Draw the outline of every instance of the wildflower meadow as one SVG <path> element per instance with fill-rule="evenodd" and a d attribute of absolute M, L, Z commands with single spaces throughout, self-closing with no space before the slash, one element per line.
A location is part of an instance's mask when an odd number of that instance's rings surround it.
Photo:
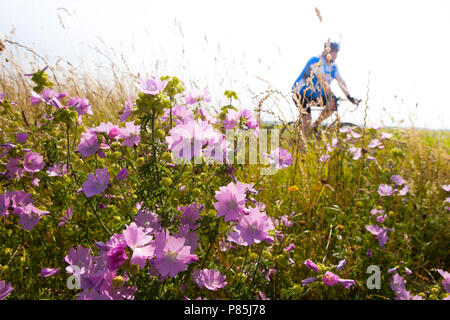
<path fill-rule="evenodd" d="M 212 107 L 211 93 L 207 89 L 190 86 L 175 76 L 130 79 L 134 86 L 107 95 L 108 90 L 81 84 L 75 80 L 57 81 L 49 65 L 34 66 L 34 70 L 20 71 L 21 83 L 2 72 L 0 97 L 0 299 L 186 300 L 203 299 L 238 300 L 345 299 L 366 300 L 450 300 L 449 234 L 450 188 L 449 153 L 450 135 L 446 132 L 371 127 L 325 128 L 315 136 L 305 137 L 298 131 L 280 133 L 283 123 L 268 126 L 260 121 L 254 106 L 240 106 L 237 93 L 228 88 L 223 89 L 222 105 Z"/>

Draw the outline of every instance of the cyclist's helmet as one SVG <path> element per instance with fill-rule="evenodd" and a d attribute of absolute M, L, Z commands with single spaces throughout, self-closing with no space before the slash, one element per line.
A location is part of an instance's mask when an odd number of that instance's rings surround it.
<path fill-rule="evenodd" d="M 340 49 L 340 44 L 336 42 L 330 42 L 330 50 L 332 51 L 336 51 L 334 50 L 339 51 Z M 327 46 L 327 42 L 325 42 L 324 47 L 326 50 Z"/>

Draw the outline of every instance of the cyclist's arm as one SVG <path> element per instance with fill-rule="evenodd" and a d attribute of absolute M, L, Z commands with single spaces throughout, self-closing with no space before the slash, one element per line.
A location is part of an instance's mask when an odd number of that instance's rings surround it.
<path fill-rule="evenodd" d="M 349 91 L 345 82 L 343 78 L 340 75 L 336 77 L 336 81 L 337 81 L 340 88 L 342 90 L 346 97 L 350 96 L 349 95 Z"/>

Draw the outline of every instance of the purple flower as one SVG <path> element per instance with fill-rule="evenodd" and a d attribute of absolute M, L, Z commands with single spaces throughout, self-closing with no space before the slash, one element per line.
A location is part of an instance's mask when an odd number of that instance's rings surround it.
<path fill-rule="evenodd" d="M 125 104 L 123 111 L 120 117 L 120 121 L 121 123 L 127 120 L 130 115 L 131 115 L 132 109 L 132 105 L 131 96 L 128 96 L 128 100 Z"/>
<path fill-rule="evenodd" d="M 272 220 L 265 213 L 260 211 L 259 208 L 250 208 L 250 212 L 246 215 L 241 216 L 237 225 L 234 230 L 239 233 L 245 243 L 249 246 L 255 243 L 259 243 L 262 241 L 270 239 L 268 232 L 275 229 Z"/>
<path fill-rule="evenodd" d="M 92 129 L 92 131 L 100 133 L 105 133 L 108 138 L 112 139 L 117 138 L 120 136 L 121 132 L 118 126 L 113 124 L 110 122 L 109 122 L 106 124 L 102 122 L 100 125 Z"/>
<path fill-rule="evenodd" d="M 15 207 L 13 213 L 18 215 L 19 219 L 18 223 L 22 226 L 22 229 L 25 229 L 30 231 L 37 225 L 40 220 L 41 216 L 49 214 L 49 212 L 47 211 L 42 211 L 37 208 L 31 203 L 30 203 L 25 206 L 19 207 Z"/>
<path fill-rule="evenodd" d="M 355 281 L 350 279 L 339 279 L 338 282 L 347 289 L 348 289 L 352 286 L 355 285 Z"/>
<path fill-rule="evenodd" d="M 127 168 L 124 168 L 120 170 L 116 177 L 118 180 L 122 180 L 126 178 L 127 177 L 129 172 Z"/>
<path fill-rule="evenodd" d="M 217 211 L 217 216 L 219 217 L 224 216 L 225 222 L 237 220 L 239 215 L 244 209 L 246 201 L 246 192 L 248 188 L 245 184 L 241 184 L 240 182 L 234 183 L 230 182 L 226 187 L 219 187 L 220 191 L 216 191 L 215 199 L 219 201 L 213 204 L 213 205 Z"/>
<path fill-rule="evenodd" d="M 43 161 L 43 156 L 36 152 L 37 153 L 27 153 L 25 156 L 23 165 L 25 170 L 29 172 L 38 172 L 42 170 L 44 168 L 45 164 Z"/>
<path fill-rule="evenodd" d="M 343 268 L 346 264 L 346 259 L 344 259 L 340 261 L 336 267 L 336 269 L 340 271 L 340 270 L 344 269 Z"/>
<path fill-rule="evenodd" d="M 126 243 L 119 243 L 119 244 L 110 249 L 107 253 L 107 259 L 108 269 L 111 271 L 115 271 L 126 261 L 127 261 L 128 257 L 125 251 Z"/>
<path fill-rule="evenodd" d="M 42 268 L 40 273 L 43 278 L 52 276 L 60 272 L 58 268 Z"/>
<path fill-rule="evenodd" d="M 197 89 L 195 88 L 190 91 L 189 91 L 185 97 L 185 102 L 187 105 L 191 105 L 196 103 L 200 101 L 210 102 L 211 100 L 211 98 L 207 89 L 206 88 L 203 90 L 203 94 Z"/>
<path fill-rule="evenodd" d="M 66 271 L 73 274 L 75 273 L 81 275 L 87 274 L 93 263 L 93 258 L 90 254 L 90 248 L 85 248 L 79 245 L 77 249 L 71 248 L 68 254 L 64 257 L 64 261 L 70 265 L 66 267 Z"/>
<path fill-rule="evenodd" d="M 447 293 L 450 293 L 450 273 L 445 271 L 441 269 L 437 269 L 437 270 L 444 279 L 442 282 L 444 288 Z"/>
<path fill-rule="evenodd" d="M 273 273 L 274 275 L 277 274 L 277 269 L 269 269 L 269 270 L 266 275 L 265 278 L 268 281 L 270 281 L 270 277 Z"/>
<path fill-rule="evenodd" d="M 450 192 L 450 184 L 446 185 L 442 185 L 442 189 L 447 192 Z"/>
<path fill-rule="evenodd" d="M 390 274 L 394 272 L 398 269 L 398 266 L 395 267 L 388 270 L 389 275 Z"/>
<path fill-rule="evenodd" d="M 20 159 L 17 157 L 10 157 L 7 164 L 6 163 L 6 168 L 8 172 L 7 177 L 10 179 L 15 179 L 21 177 L 23 174 L 24 170 L 21 166 L 20 168 Z"/>
<path fill-rule="evenodd" d="M 410 189 L 409 185 L 405 185 L 402 189 L 398 191 L 398 195 L 400 196 L 404 196 L 408 193 Z"/>
<path fill-rule="evenodd" d="M 73 214 L 73 208 L 71 207 L 69 207 L 65 212 L 61 218 L 60 221 L 61 221 L 58 225 L 58 227 L 61 227 L 65 225 L 72 216 Z"/>
<path fill-rule="evenodd" d="M 370 259 L 371 257 L 372 259 L 373 255 L 370 249 L 367 249 L 367 255 Z"/>
<path fill-rule="evenodd" d="M 152 257 L 156 248 L 151 244 L 152 237 L 146 234 L 143 228 L 139 227 L 133 222 L 123 231 L 123 235 L 125 239 L 127 245 L 133 250 L 133 254 L 131 260 L 131 264 L 138 264 L 142 270 L 145 266 L 146 260 Z"/>
<path fill-rule="evenodd" d="M 387 233 L 388 231 L 392 232 L 392 229 L 383 228 L 377 225 L 374 226 L 370 225 L 366 225 L 366 230 L 375 235 L 379 245 L 383 250 L 384 248 L 384 246 L 388 239 L 388 235 Z"/>
<path fill-rule="evenodd" d="M 353 157 L 353 158 L 351 159 L 356 160 L 360 159 L 362 155 L 362 152 L 361 148 L 352 147 L 348 149 L 352 153 Z"/>
<path fill-rule="evenodd" d="M 329 154 L 326 153 L 322 155 L 319 159 L 320 162 L 325 162 L 329 160 L 330 158 Z"/>
<path fill-rule="evenodd" d="M 381 138 L 382 140 L 391 138 L 393 135 L 391 133 L 383 132 L 381 134 Z"/>
<path fill-rule="evenodd" d="M 183 212 L 183 214 L 180 220 L 180 222 L 184 225 L 189 225 L 190 229 L 195 230 L 200 224 L 196 222 L 201 218 L 199 214 L 199 213 L 204 207 L 203 205 L 194 203 L 188 206 L 179 206 L 176 210 Z"/>
<path fill-rule="evenodd" d="M 412 272 L 409 268 L 405 267 L 405 270 L 406 274 L 410 275 L 411 273 L 412 275 Z"/>
<path fill-rule="evenodd" d="M 289 152 L 284 149 L 280 147 L 280 148 L 277 149 L 271 152 L 269 163 L 273 165 L 276 169 L 280 169 L 285 168 L 293 164 L 293 161 L 292 156 Z"/>
<path fill-rule="evenodd" d="M 292 243 L 291 243 L 283 250 L 287 253 L 294 249 L 295 247 L 296 246 Z"/>
<path fill-rule="evenodd" d="M 20 133 L 16 135 L 17 142 L 23 144 L 25 144 L 28 137 L 28 134 L 26 133 Z"/>
<path fill-rule="evenodd" d="M 339 282 L 339 277 L 331 272 L 329 271 L 328 271 L 324 274 L 323 279 L 323 283 L 329 286 L 332 286 Z"/>
<path fill-rule="evenodd" d="M 153 233 L 159 231 L 161 228 L 160 224 L 160 220 L 156 214 L 152 212 L 148 209 L 144 209 L 138 208 L 138 212 L 135 218 L 136 225 L 143 228 L 146 234 Z"/>
<path fill-rule="evenodd" d="M 399 175 L 393 175 L 391 178 L 391 179 L 395 184 L 396 186 L 400 186 L 406 183 L 406 181 Z"/>
<path fill-rule="evenodd" d="M 374 139 L 369 143 L 368 148 L 376 148 L 382 145 L 379 139 Z"/>
<path fill-rule="evenodd" d="M 226 115 L 225 121 L 224 119 L 223 122 L 223 127 L 226 129 L 231 129 L 235 127 L 239 120 L 239 112 L 235 111 L 237 110 L 229 109 Z"/>
<path fill-rule="evenodd" d="M 380 184 L 378 190 L 379 195 L 384 197 L 385 196 L 392 196 L 395 192 L 395 191 L 390 185 L 384 184 Z"/>
<path fill-rule="evenodd" d="M 312 277 L 310 278 L 309 278 L 302 280 L 302 287 L 313 282 L 317 280 L 317 277 Z"/>
<path fill-rule="evenodd" d="M 67 173 L 67 164 L 61 164 L 55 163 L 53 166 L 47 169 L 46 173 L 51 177 L 57 176 L 61 177 Z"/>
<path fill-rule="evenodd" d="M 85 157 L 89 156 L 96 153 L 99 149 L 99 144 L 97 139 L 97 135 L 93 132 L 86 132 L 81 135 L 80 143 L 77 147 L 77 150 Z"/>
<path fill-rule="evenodd" d="M 191 254 L 189 246 L 185 246 L 185 239 L 171 236 L 167 233 L 163 232 L 158 232 L 155 237 L 155 256 L 156 256 L 154 265 L 161 275 L 163 277 L 169 276 L 170 277 L 175 277 L 179 272 L 187 270 L 186 264 L 189 264 L 198 261 L 197 255 Z"/>
<path fill-rule="evenodd" d="M 68 106 L 70 107 L 77 112 L 79 116 L 86 114 L 93 115 L 92 108 L 91 110 L 91 105 L 87 99 L 86 98 L 72 97 L 69 99 Z"/>
<path fill-rule="evenodd" d="M 36 92 L 32 91 L 31 92 L 32 97 L 30 98 L 31 102 L 32 105 L 36 105 L 42 102 L 55 107 L 58 109 L 62 109 L 62 106 L 58 99 L 64 98 L 66 95 L 66 93 L 59 93 L 59 94 L 54 90 L 46 88 L 44 88 L 41 94 L 42 95 L 37 94 Z"/>
<path fill-rule="evenodd" d="M 14 289 L 11 284 L 12 283 L 5 283 L 7 282 L 3 281 L 4 280 L 0 281 L 0 300 L 3 300 L 10 295 L 10 294 Z"/>
<path fill-rule="evenodd" d="M 304 263 L 307 267 L 315 272 L 319 272 L 320 270 L 318 266 L 313 262 L 311 260 L 307 259 Z"/>
<path fill-rule="evenodd" d="M 195 283 L 197 284 L 199 288 L 204 287 L 210 290 L 216 291 L 217 289 L 225 287 L 227 283 L 226 281 L 226 276 L 223 275 L 218 271 L 214 269 L 209 269 L 211 270 L 205 269 L 199 270 L 195 269 L 193 273 L 193 278 Z"/>
<path fill-rule="evenodd" d="M 89 174 L 87 181 L 84 182 L 83 185 L 82 191 L 85 193 L 86 197 L 91 197 L 93 196 L 101 193 L 108 187 L 109 175 L 107 172 L 107 168 L 103 168 L 105 169 L 98 169 L 95 171 L 95 175 Z"/>
<path fill-rule="evenodd" d="M 136 85 L 140 91 L 146 94 L 151 95 L 156 95 L 163 91 L 169 81 L 165 80 L 162 81 L 156 77 L 152 77 L 152 78 L 145 80 L 140 79 L 138 84 L 136 84 Z"/>
<path fill-rule="evenodd" d="M 137 146 L 141 139 L 139 134 L 140 130 L 139 126 L 134 125 L 134 122 L 126 122 L 125 124 L 125 128 L 120 128 L 120 138 L 124 139 L 123 144 L 131 148 L 135 145 Z"/>

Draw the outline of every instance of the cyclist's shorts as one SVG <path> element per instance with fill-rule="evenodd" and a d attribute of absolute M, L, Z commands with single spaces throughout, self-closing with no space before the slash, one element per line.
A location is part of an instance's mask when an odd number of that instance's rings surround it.
<path fill-rule="evenodd" d="M 303 95 L 296 92 L 292 91 L 292 98 L 294 102 L 297 106 L 300 110 L 300 108 L 306 112 L 311 115 L 311 108 L 308 104 L 312 102 L 319 104 L 321 100 L 322 101 L 324 106 L 328 103 L 328 99 L 327 95 L 322 95 L 320 100 L 316 95 L 309 95 L 303 94 Z M 333 95 L 335 99 L 336 102 L 336 97 Z M 336 109 L 337 111 L 337 107 L 336 105 Z"/>

